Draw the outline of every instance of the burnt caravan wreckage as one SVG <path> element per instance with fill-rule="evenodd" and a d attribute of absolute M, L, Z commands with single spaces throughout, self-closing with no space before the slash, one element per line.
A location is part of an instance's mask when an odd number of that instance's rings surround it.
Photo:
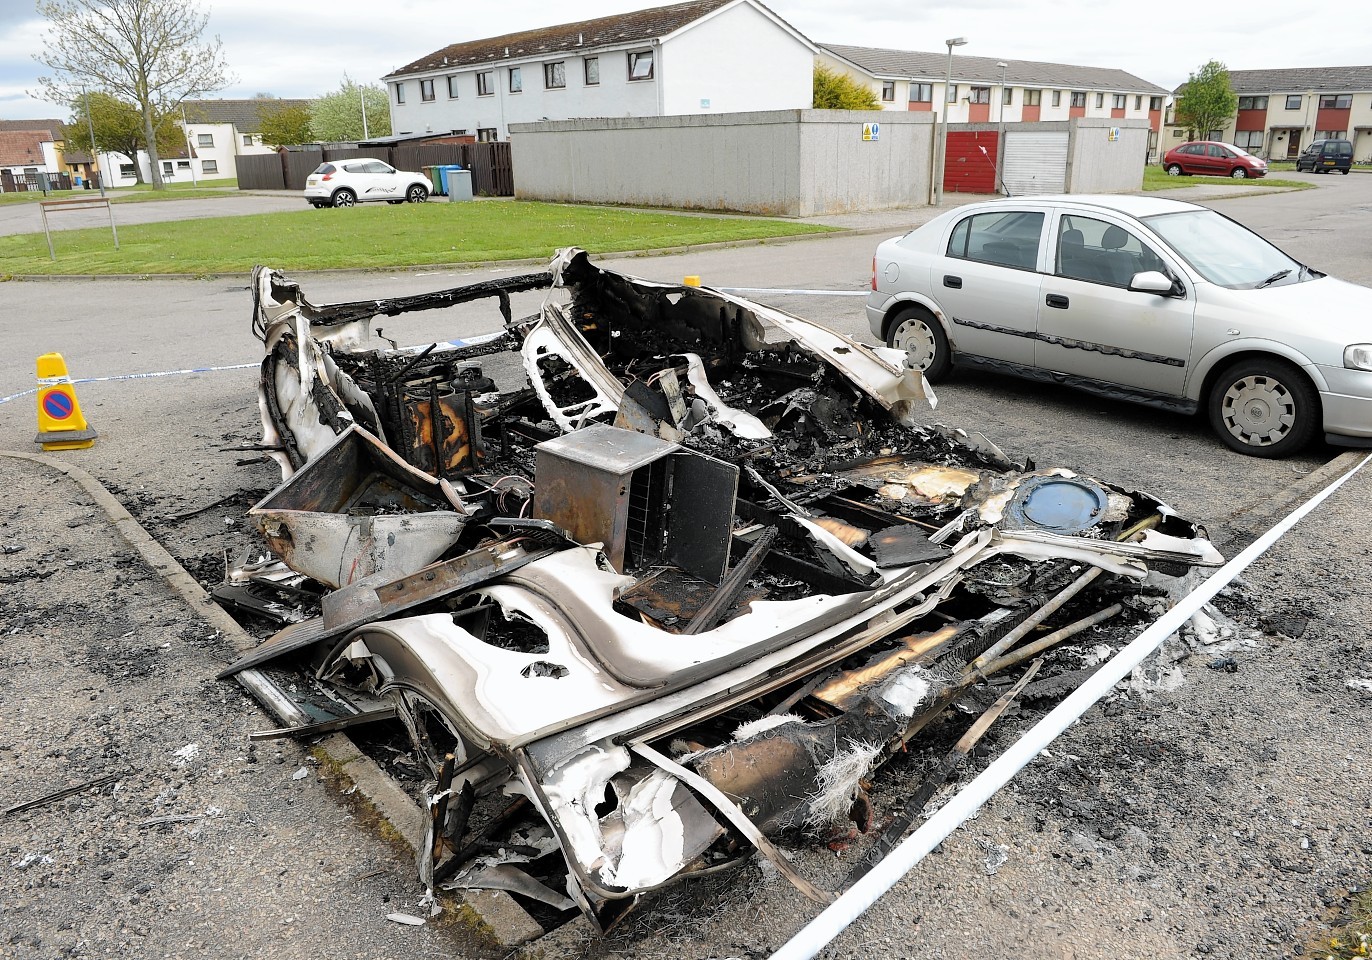
<path fill-rule="evenodd" d="M 409 298 L 314 306 L 279 272 L 255 270 L 255 328 L 266 346 L 260 393 L 265 439 L 286 481 L 252 511 L 278 562 L 234 572 L 257 588 L 318 582 L 314 616 L 281 617 L 282 629 L 230 668 L 295 733 L 395 718 L 402 724 L 427 775 L 431 833 L 419 867 L 429 886 L 503 889 L 559 912 L 578 908 L 605 930 L 647 892 L 684 877 L 712 873 L 762 851 L 810 897 L 826 896 L 794 871 L 768 838 L 872 819 L 863 785 L 873 770 L 972 688 L 1098 622 L 1126 637 L 1150 616 L 1160 589 L 1143 578 L 1221 562 L 1201 531 L 1152 498 L 1066 471 L 1011 463 L 992 445 L 915 419 L 926 387 L 897 351 L 867 346 L 785 313 L 710 289 L 651 283 L 598 268 L 580 250 L 565 250 L 545 272 Z M 401 351 L 370 337 L 372 319 L 487 297 L 499 300 L 504 331 L 482 340 Z M 513 318 L 510 293 L 551 287 L 537 316 Z M 503 391 L 482 371 L 503 357 L 522 381 Z"/>

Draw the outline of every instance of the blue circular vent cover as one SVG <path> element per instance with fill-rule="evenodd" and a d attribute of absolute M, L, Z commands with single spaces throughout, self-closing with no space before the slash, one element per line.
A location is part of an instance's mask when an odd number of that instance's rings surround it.
<path fill-rule="evenodd" d="M 1058 477 L 1033 477 L 1022 483 L 1009 507 L 1009 517 L 1018 521 L 1020 526 L 1030 526 L 1065 535 L 1079 534 L 1097 525 L 1105 514 L 1108 504 L 1108 493 L 1097 484 L 1080 478 Z"/>

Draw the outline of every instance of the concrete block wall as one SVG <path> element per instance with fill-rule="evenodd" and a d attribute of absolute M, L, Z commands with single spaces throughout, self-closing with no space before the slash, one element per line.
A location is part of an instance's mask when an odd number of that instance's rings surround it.
<path fill-rule="evenodd" d="M 1148 154 L 1149 121 L 1082 117 L 1070 121 L 1066 191 L 1073 194 L 1096 194 L 1129 193 L 1140 190 Z M 1111 128 L 1119 128 L 1118 139 L 1111 141 L 1110 134 Z"/>
<path fill-rule="evenodd" d="M 803 216 L 911 206 L 927 202 L 933 134 L 932 118 L 878 112 L 785 110 L 731 114 L 559 121 L 511 126 L 511 147 L 517 198 L 737 211 L 778 216 Z M 879 140 L 863 141 L 863 123 L 880 123 Z"/>

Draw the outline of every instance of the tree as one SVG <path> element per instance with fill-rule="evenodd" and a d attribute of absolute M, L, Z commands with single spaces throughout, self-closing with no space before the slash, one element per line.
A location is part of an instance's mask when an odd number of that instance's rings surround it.
<path fill-rule="evenodd" d="M 99 89 L 138 107 L 155 190 L 163 188 L 156 130 L 160 119 L 175 111 L 183 100 L 213 92 L 229 81 L 220 38 L 205 42 L 201 37 L 209 17 L 189 0 L 37 0 L 37 10 L 48 22 L 44 51 L 34 59 L 53 71 L 53 75 L 38 78 L 45 98 L 58 102 L 76 103 L 83 87 Z"/>
<path fill-rule="evenodd" d="M 1191 73 L 1176 103 L 1175 114 L 1178 120 L 1189 127 L 1201 138 L 1207 138 L 1212 131 L 1222 130 L 1236 113 L 1238 98 L 1231 88 L 1227 68 L 1222 62 L 1211 60 L 1201 67 L 1199 71 Z"/>
<path fill-rule="evenodd" d="M 100 149 L 121 153 L 133 160 L 136 180 L 140 184 L 144 182 L 141 168 L 137 162 L 138 151 L 146 148 L 144 127 L 138 107 L 106 93 L 97 91 L 79 96 L 72 104 L 73 116 L 65 123 L 65 150 L 94 154 Z M 156 155 L 168 154 L 186 147 L 185 137 L 176 114 L 165 113 L 158 116 L 155 123 Z M 90 142 L 89 126 L 95 130 L 95 145 Z M 86 122 L 88 110 L 90 123 Z"/>
<path fill-rule="evenodd" d="M 817 109 L 872 110 L 881 109 L 876 93 L 869 87 L 859 82 L 848 74 L 834 70 L 816 63 L 813 78 L 813 106 Z"/>
<path fill-rule="evenodd" d="M 391 130 L 388 99 L 384 88 L 376 85 L 357 84 L 345 75 L 338 91 L 323 95 L 314 101 L 311 111 L 311 129 L 315 139 L 322 142 L 357 141 L 367 136 L 374 137 L 390 136 Z M 366 132 L 363 128 L 363 105 L 365 100 Z"/>
<path fill-rule="evenodd" d="M 258 109 L 260 124 L 260 133 L 264 143 L 274 147 L 291 144 L 310 143 L 313 139 L 311 124 L 311 111 L 308 107 L 300 105 L 283 105 L 279 103 L 263 103 Z"/>

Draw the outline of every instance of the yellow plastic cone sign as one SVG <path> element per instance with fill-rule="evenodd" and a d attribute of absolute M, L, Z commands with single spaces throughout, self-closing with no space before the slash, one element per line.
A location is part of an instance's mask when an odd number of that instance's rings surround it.
<path fill-rule="evenodd" d="M 35 440 L 46 451 L 80 449 L 92 447 L 98 434 L 89 426 L 82 413 L 62 355 L 50 352 L 37 358 L 37 376 L 40 386 L 37 396 L 38 435 Z"/>

